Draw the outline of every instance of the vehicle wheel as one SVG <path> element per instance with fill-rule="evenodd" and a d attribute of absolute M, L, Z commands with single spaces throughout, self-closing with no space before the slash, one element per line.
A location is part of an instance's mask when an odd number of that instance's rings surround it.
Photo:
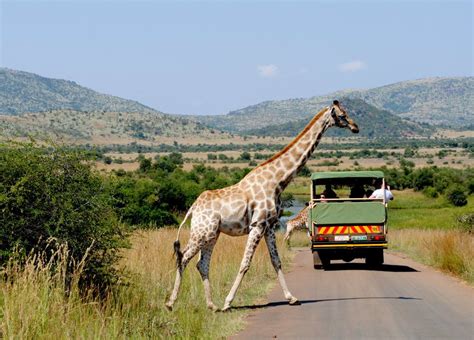
<path fill-rule="evenodd" d="M 320 254 L 316 251 L 313 252 L 313 257 L 314 269 L 322 269 L 323 267 L 322 260 L 321 262 Z"/>
<path fill-rule="evenodd" d="M 366 260 L 366 264 L 370 266 L 379 266 L 383 264 L 384 262 L 384 256 L 383 249 L 375 249 L 367 255 Z"/>
<path fill-rule="evenodd" d="M 323 268 L 328 268 L 330 265 L 330 258 L 328 256 L 324 255 L 321 258 L 321 260 Z"/>

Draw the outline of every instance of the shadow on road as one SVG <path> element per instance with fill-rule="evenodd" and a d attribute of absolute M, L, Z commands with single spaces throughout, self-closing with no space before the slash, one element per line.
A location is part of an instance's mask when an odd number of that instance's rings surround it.
<path fill-rule="evenodd" d="M 399 297 L 360 297 L 344 298 L 340 298 L 312 300 L 301 300 L 300 303 L 301 305 L 317 303 L 326 302 L 340 301 L 361 300 L 388 300 L 386 299 L 395 300 L 422 300 L 421 298 L 411 297 L 405 297 L 401 296 Z M 248 309 L 250 310 L 263 308 L 274 307 L 285 305 L 288 305 L 288 301 L 275 301 L 277 302 L 272 302 L 265 304 L 254 305 L 240 306 L 232 307 L 232 309 L 239 310 Z"/>
<path fill-rule="evenodd" d="M 324 269 L 326 271 L 349 270 L 365 270 L 374 271 L 397 272 L 419 272 L 419 271 L 411 267 L 403 265 L 398 265 L 384 264 L 380 266 L 371 267 L 364 263 L 332 263 L 330 266 Z"/>

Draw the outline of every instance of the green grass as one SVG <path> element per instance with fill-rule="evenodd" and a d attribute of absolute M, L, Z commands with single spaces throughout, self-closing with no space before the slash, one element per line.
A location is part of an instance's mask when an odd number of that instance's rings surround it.
<path fill-rule="evenodd" d="M 433 229 L 452 229 L 457 227 L 457 218 L 461 215 L 474 211 L 474 196 L 468 197 L 468 204 L 463 207 L 455 207 L 449 204 L 444 197 L 432 198 L 428 198 L 421 193 L 410 190 L 394 191 L 395 199 L 389 203 L 388 221 L 389 228 L 400 229 L 410 228 Z"/>

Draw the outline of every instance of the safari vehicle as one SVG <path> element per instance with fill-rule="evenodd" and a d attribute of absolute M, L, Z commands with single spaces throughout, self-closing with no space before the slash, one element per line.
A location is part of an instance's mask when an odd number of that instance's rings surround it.
<path fill-rule="evenodd" d="M 383 264 L 384 260 L 383 250 L 387 248 L 387 205 L 386 198 L 376 199 L 369 198 L 372 191 L 385 185 L 384 174 L 380 171 L 344 171 L 342 172 L 323 172 L 313 173 L 311 177 L 311 199 L 308 211 L 308 226 L 312 243 L 311 247 L 313 255 L 315 269 L 321 269 L 329 266 L 331 260 L 341 259 L 347 263 L 357 258 L 365 258 L 366 264 L 375 266 Z M 337 195 L 333 188 L 340 192 Z"/>

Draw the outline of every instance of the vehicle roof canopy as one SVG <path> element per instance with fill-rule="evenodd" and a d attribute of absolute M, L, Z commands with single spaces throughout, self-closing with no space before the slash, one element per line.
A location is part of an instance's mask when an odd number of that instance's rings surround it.
<path fill-rule="evenodd" d="M 325 184 L 330 183 L 341 184 L 359 182 L 370 182 L 376 179 L 380 179 L 384 178 L 384 173 L 381 171 L 333 171 L 329 172 L 316 172 L 311 175 L 311 180 L 316 182 L 318 184 Z"/>

